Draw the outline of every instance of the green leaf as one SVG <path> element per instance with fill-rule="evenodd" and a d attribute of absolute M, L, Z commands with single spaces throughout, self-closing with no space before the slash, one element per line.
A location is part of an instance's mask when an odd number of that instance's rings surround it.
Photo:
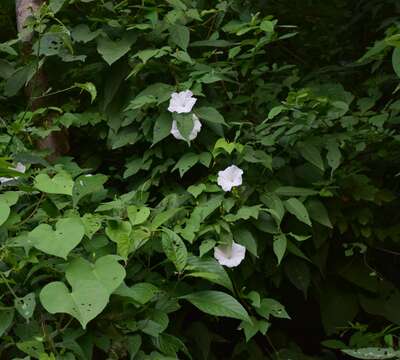
<path fill-rule="evenodd" d="M 275 192 L 277 195 L 284 196 L 292 197 L 293 196 L 303 196 L 307 197 L 308 196 L 317 195 L 319 192 L 315 190 L 305 188 L 288 186 L 283 186 L 276 189 Z"/>
<path fill-rule="evenodd" d="M 175 165 L 172 171 L 174 171 L 177 169 L 179 170 L 180 176 L 181 177 L 196 164 L 199 160 L 199 155 L 191 152 L 184 154 Z"/>
<path fill-rule="evenodd" d="M 332 224 L 329 217 L 327 210 L 321 201 L 314 199 L 307 201 L 306 205 L 308 212 L 311 218 L 312 219 L 321 224 L 327 227 L 332 228 L 333 228 Z"/>
<path fill-rule="evenodd" d="M 72 191 L 73 204 L 75 207 L 84 196 L 104 190 L 103 184 L 107 181 L 108 177 L 101 174 L 91 176 L 89 175 L 83 175 L 77 178 L 74 183 Z"/>
<path fill-rule="evenodd" d="M 2 337 L 7 330 L 12 325 L 14 317 L 14 309 L 3 309 L 5 310 L 0 310 L 0 338 Z"/>
<path fill-rule="evenodd" d="M 290 319 L 290 317 L 286 311 L 284 306 L 280 303 L 274 299 L 268 298 L 267 298 L 262 299 L 262 300 L 259 308 L 255 308 L 256 312 L 261 316 L 267 319 L 268 320 L 270 316 L 271 315 L 277 318 Z"/>
<path fill-rule="evenodd" d="M 126 286 L 123 282 L 119 287 L 114 293 L 115 294 L 121 296 L 127 297 L 133 299 L 137 303 L 143 305 L 147 303 L 154 298 L 154 296 L 160 291 L 157 287 L 152 284 L 148 283 L 137 283 L 130 287 Z"/>
<path fill-rule="evenodd" d="M 307 210 L 303 204 L 298 199 L 294 198 L 290 198 L 284 202 L 285 207 L 287 211 L 293 215 L 300 221 L 310 226 L 311 226 L 311 223 Z"/>
<path fill-rule="evenodd" d="M 171 42 L 175 44 L 181 48 L 182 50 L 186 51 L 190 41 L 190 32 L 188 27 L 181 25 L 179 25 L 175 24 L 177 25 L 172 25 L 169 29 Z"/>
<path fill-rule="evenodd" d="M 182 113 L 184 114 L 173 113 L 173 119 L 176 121 L 177 127 L 182 137 L 188 141 L 190 135 L 194 127 L 193 113 Z"/>
<path fill-rule="evenodd" d="M 393 51 L 392 58 L 392 62 L 393 68 L 397 76 L 400 78 L 400 48 L 398 47 L 396 47 Z"/>
<path fill-rule="evenodd" d="M 124 267 L 118 263 L 116 256 L 111 255 L 107 255 L 97 259 L 95 263 L 93 264 L 82 258 L 74 258 L 69 264 L 66 269 L 66 278 L 73 289 L 77 288 L 79 286 L 79 282 L 83 280 L 93 282 L 98 282 L 98 286 L 103 286 L 110 296 L 120 285 L 125 277 L 126 273 Z"/>
<path fill-rule="evenodd" d="M 72 196 L 72 192 L 74 183 L 71 177 L 68 173 L 63 172 L 56 174 L 52 179 L 46 174 L 40 174 L 35 177 L 34 187 L 45 193 L 56 194 L 63 194 Z"/>
<path fill-rule="evenodd" d="M 84 280 L 78 282 L 71 293 L 63 282 L 53 282 L 45 286 L 40 293 L 40 300 L 45 310 L 52 314 L 61 313 L 66 313 L 72 316 L 78 320 L 85 330 L 87 323 L 96 317 L 107 305 L 109 298 L 108 292 L 105 287 L 99 286 L 98 281 L 90 281 Z"/>
<path fill-rule="evenodd" d="M 173 263 L 178 271 L 182 272 L 186 265 L 188 255 L 186 247 L 182 239 L 174 232 L 170 230 L 165 228 L 162 235 L 162 245 L 164 252 L 169 260 Z"/>
<path fill-rule="evenodd" d="M 268 119 L 272 119 L 278 115 L 283 111 L 287 108 L 286 107 L 281 105 L 280 105 L 271 109 L 268 114 Z"/>
<path fill-rule="evenodd" d="M 139 207 L 134 205 L 130 205 L 132 206 L 128 206 L 127 211 L 128 217 L 130 221 L 133 226 L 138 225 L 143 223 L 149 218 L 150 214 L 150 210 L 148 207 L 142 206 Z"/>
<path fill-rule="evenodd" d="M 132 34 L 126 34 L 121 40 L 113 41 L 107 37 L 103 36 L 98 39 L 97 47 L 97 51 L 109 65 L 111 65 L 127 53 L 130 49 L 132 45 L 136 40 L 136 37 L 132 36 Z"/>
<path fill-rule="evenodd" d="M 14 301 L 14 306 L 18 313 L 27 320 L 29 320 L 33 315 L 36 305 L 35 295 L 33 292 L 28 294 L 22 298 L 15 298 Z"/>
<path fill-rule="evenodd" d="M 100 229 L 102 225 L 102 221 L 103 217 L 100 215 L 96 214 L 86 213 L 81 219 L 85 229 L 85 234 L 90 240 L 96 232 Z"/>
<path fill-rule="evenodd" d="M 273 250 L 275 255 L 276 255 L 278 262 L 279 265 L 286 251 L 287 245 L 287 239 L 285 235 L 285 234 L 274 235 L 273 246 Z"/>
<path fill-rule="evenodd" d="M 168 315 L 164 312 L 154 308 L 149 317 L 144 320 L 138 321 L 138 325 L 141 331 L 153 337 L 158 337 L 161 333 L 165 331 L 168 326 L 169 322 Z"/>
<path fill-rule="evenodd" d="M 93 103 L 97 96 L 97 90 L 95 86 L 92 82 L 88 82 L 86 83 L 75 83 L 75 86 L 81 89 L 86 91 L 90 94 L 91 98 L 91 102 Z"/>
<path fill-rule="evenodd" d="M 324 171 L 324 165 L 319 149 L 312 144 L 310 143 L 300 143 L 298 146 L 301 155 L 308 161 L 312 164 L 314 165 L 321 170 Z"/>
<path fill-rule="evenodd" d="M 55 14 L 60 11 L 66 0 L 50 0 L 49 5 L 48 5 L 50 10 Z"/>
<path fill-rule="evenodd" d="M 156 120 L 153 130 L 153 145 L 159 142 L 168 136 L 170 133 L 172 125 L 170 118 L 166 113 L 162 113 Z"/>
<path fill-rule="evenodd" d="M 200 118 L 205 120 L 211 123 L 223 124 L 226 125 L 224 118 L 215 108 L 211 107 L 200 107 L 194 111 L 196 115 Z"/>
<path fill-rule="evenodd" d="M 106 229 L 106 234 L 111 240 L 117 244 L 117 254 L 125 258 L 126 260 L 131 250 L 132 242 L 130 235 L 132 230 L 132 224 L 128 221 L 110 221 Z"/>
<path fill-rule="evenodd" d="M 171 208 L 156 215 L 152 221 L 151 226 L 151 230 L 154 230 L 158 228 L 164 224 L 168 221 L 180 211 L 183 209 L 181 208 Z"/>
<path fill-rule="evenodd" d="M 4 224 L 8 218 L 10 214 L 11 210 L 9 206 L 6 202 L 0 202 L 0 226 Z"/>
<path fill-rule="evenodd" d="M 66 259 L 69 253 L 79 244 L 83 237 L 85 232 L 84 226 L 79 218 L 64 218 L 57 221 L 55 231 L 49 224 L 42 224 L 38 226 L 29 233 L 28 236 L 35 248 L 45 253 Z"/>
<path fill-rule="evenodd" d="M 397 351 L 392 348 L 390 348 L 366 347 L 368 348 L 352 349 L 342 349 L 341 351 L 346 354 L 354 358 L 359 359 L 381 360 L 398 358 L 400 355 L 400 351 Z"/>
<path fill-rule="evenodd" d="M 199 291 L 188 295 L 180 297 L 190 302 L 199 309 L 204 312 L 211 315 L 224 317 L 228 317 L 250 322 L 252 322 L 246 310 L 236 299 L 229 295 L 223 292 L 210 290 L 211 291 Z"/>
<path fill-rule="evenodd" d="M 338 168 L 341 162 L 341 152 L 340 152 L 338 144 L 334 141 L 328 141 L 326 146 L 328 151 L 327 154 L 327 161 L 333 172 Z"/>
<path fill-rule="evenodd" d="M 142 340 L 140 335 L 136 334 L 137 335 L 129 336 L 126 341 L 127 345 L 127 349 L 130 357 L 129 356 L 129 360 L 133 360 L 140 349 L 142 344 Z"/>
<path fill-rule="evenodd" d="M 200 258 L 193 256 L 189 256 L 185 270 L 186 272 L 185 276 L 193 277 L 202 278 L 225 287 L 226 288 L 231 291 L 233 291 L 233 286 L 231 281 L 223 266 L 218 263 L 214 258 Z"/>

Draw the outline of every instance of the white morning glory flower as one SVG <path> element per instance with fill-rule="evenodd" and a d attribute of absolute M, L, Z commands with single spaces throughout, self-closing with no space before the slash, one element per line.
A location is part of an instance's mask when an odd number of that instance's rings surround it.
<path fill-rule="evenodd" d="M 25 173 L 26 169 L 25 165 L 24 165 L 21 163 L 17 163 L 16 167 L 11 170 L 14 170 L 21 173 Z M 5 177 L 0 177 L 0 184 L 2 184 L 10 181 L 15 180 L 18 178 L 16 177 L 11 178 Z"/>
<path fill-rule="evenodd" d="M 236 186 L 240 186 L 242 184 L 242 180 L 243 170 L 238 167 L 235 165 L 231 165 L 224 170 L 218 172 L 218 177 L 217 182 L 219 186 L 221 186 L 224 191 L 231 191 L 232 188 Z"/>
<path fill-rule="evenodd" d="M 232 247 L 226 246 L 219 246 L 214 248 L 214 256 L 217 261 L 222 265 L 230 268 L 238 266 L 242 261 L 245 257 L 246 248 L 243 246 L 232 241 Z"/>
<path fill-rule="evenodd" d="M 190 90 L 186 90 L 178 93 L 175 92 L 171 94 L 170 102 L 169 104 L 168 111 L 172 112 L 180 113 L 178 114 L 185 113 L 190 113 L 197 100 L 193 95 L 193 94 Z"/>
<path fill-rule="evenodd" d="M 197 136 L 201 129 L 202 125 L 198 117 L 194 114 L 193 115 L 193 128 L 190 134 L 189 135 L 189 141 L 194 140 Z M 172 125 L 171 131 L 170 132 L 176 139 L 181 140 L 185 140 L 185 139 L 181 134 L 177 126 L 177 124 L 176 120 L 173 120 Z"/>

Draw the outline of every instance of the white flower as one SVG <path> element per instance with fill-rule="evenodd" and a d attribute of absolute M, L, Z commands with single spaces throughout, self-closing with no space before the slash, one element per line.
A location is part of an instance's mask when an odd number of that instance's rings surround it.
<path fill-rule="evenodd" d="M 189 90 L 188 90 L 177 93 L 175 92 L 171 94 L 171 97 L 169 105 L 168 110 L 169 111 L 173 113 L 174 112 L 181 114 L 182 113 L 190 113 L 197 100 L 197 99 L 193 97 L 193 93 Z"/>
<path fill-rule="evenodd" d="M 242 180 L 243 170 L 238 167 L 235 165 L 231 165 L 224 170 L 218 172 L 218 177 L 217 182 L 219 186 L 221 186 L 224 191 L 231 191 L 232 187 L 239 186 L 242 184 Z"/>
<path fill-rule="evenodd" d="M 219 246 L 214 248 L 214 257 L 221 265 L 226 266 L 231 268 L 239 265 L 245 257 L 246 248 L 243 246 L 232 241 L 232 247 L 226 246 Z"/>
<path fill-rule="evenodd" d="M 189 135 L 189 139 L 190 141 L 195 139 L 196 138 L 198 133 L 200 132 L 202 125 L 198 117 L 194 114 L 193 115 L 193 128 L 190 134 Z M 177 126 L 177 124 L 176 120 L 173 120 L 172 125 L 172 127 L 170 132 L 176 139 L 181 140 L 185 140 L 185 139 L 181 134 Z"/>
<path fill-rule="evenodd" d="M 26 169 L 25 165 L 24 165 L 21 163 L 17 163 L 16 167 L 11 170 L 14 170 L 21 173 L 25 173 Z M 14 180 L 15 180 L 19 177 L 8 178 L 6 177 L 0 177 L 0 184 L 1 184 Z"/>

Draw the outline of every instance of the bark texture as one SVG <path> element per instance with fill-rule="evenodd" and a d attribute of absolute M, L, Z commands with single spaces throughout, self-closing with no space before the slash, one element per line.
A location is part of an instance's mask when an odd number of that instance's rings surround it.
<path fill-rule="evenodd" d="M 24 33 L 23 31 L 27 20 L 34 12 L 38 10 L 45 0 L 16 0 L 16 19 L 18 32 L 22 35 L 21 39 L 24 47 L 23 51 L 28 57 L 32 50 L 31 45 L 33 34 L 28 32 Z M 56 132 L 52 132 L 48 137 L 38 141 L 37 146 L 39 149 L 50 150 L 51 153 L 48 158 L 51 162 L 59 156 L 68 152 L 69 148 L 68 134 L 66 130 Z M 30 99 L 33 96 L 44 93 L 48 86 L 47 76 L 41 67 L 25 89 L 26 96 Z M 40 98 L 31 102 L 31 106 L 32 110 L 48 105 L 44 99 L 50 99 L 48 98 Z M 52 121 L 51 115 L 42 119 L 42 126 L 51 125 Z"/>

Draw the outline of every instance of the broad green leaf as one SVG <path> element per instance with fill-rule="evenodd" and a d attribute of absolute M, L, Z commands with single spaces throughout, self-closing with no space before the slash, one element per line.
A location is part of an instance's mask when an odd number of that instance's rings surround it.
<path fill-rule="evenodd" d="M 324 171 L 324 165 L 319 149 L 312 144 L 310 143 L 300 143 L 298 146 L 301 155 L 308 161 L 312 164 L 314 165 L 321 170 Z"/>
<path fill-rule="evenodd" d="M 293 215 L 300 221 L 310 226 L 311 226 L 311 223 L 307 210 L 303 204 L 298 199 L 294 198 L 290 198 L 284 202 L 285 207 L 287 211 Z"/>
<path fill-rule="evenodd" d="M 19 192 L 15 191 L 8 191 L 0 195 L 0 205 L 1 203 L 5 203 L 10 207 L 14 205 L 18 202 L 19 196 L 20 195 Z"/>
<path fill-rule="evenodd" d="M 165 228 L 162 235 L 162 245 L 164 252 L 169 260 L 173 263 L 178 271 L 182 272 L 186 265 L 188 255 L 186 247 L 182 239 L 174 232 L 170 230 Z"/>
<path fill-rule="evenodd" d="M 45 310 L 52 314 L 61 313 L 66 313 L 72 316 L 78 320 L 84 329 L 85 329 L 88 322 L 95 318 L 106 306 L 109 300 L 109 295 L 105 287 L 99 286 L 98 281 L 90 281 L 84 280 L 78 282 L 71 293 L 63 282 L 53 282 L 46 285 L 40 292 L 40 300 Z"/>
<path fill-rule="evenodd" d="M 88 26 L 89 25 L 83 24 L 79 24 L 72 29 L 71 34 L 72 39 L 77 42 L 87 43 L 93 40 L 98 36 L 100 35 L 101 31 L 102 30 L 99 30 L 92 32 Z"/>
<path fill-rule="evenodd" d="M 127 348 L 129 355 L 129 360 L 133 360 L 140 349 L 142 344 L 142 339 L 140 335 L 136 334 L 137 335 L 129 336 L 128 336 L 126 340 Z"/>
<path fill-rule="evenodd" d="M 163 332 L 168 328 L 169 320 L 168 315 L 164 312 L 157 309 L 154 309 L 148 317 L 144 320 L 138 322 L 139 329 L 146 334 L 155 337 L 159 336 Z"/>
<path fill-rule="evenodd" d="M 129 287 L 123 282 L 114 293 L 115 294 L 121 296 L 127 297 L 133 299 L 137 303 L 143 305 L 147 303 L 154 298 L 154 296 L 160 291 L 157 287 L 152 284 L 148 283 L 139 283 L 132 285 L 134 286 Z"/>
<path fill-rule="evenodd" d="M 172 208 L 155 215 L 155 216 L 151 223 L 151 229 L 154 230 L 158 228 L 163 225 L 173 217 L 180 211 L 183 209 L 181 208 Z"/>
<path fill-rule="evenodd" d="M 32 292 L 21 298 L 15 298 L 14 301 L 14 306 L 18 313 L 27 320 L 29 320 L 33 315 L 36 305 L 35 294 Z"/>
<path fill-rule="evenodd" d="M 239 227 L 234 230 L 233 233 L 234 238 L 235 242 L 240 244 L 246 247 L 247 250 L 256 257 L 258 257 L 258 246 L 256 238 L 253 235 L 251 231 L 244 227 Z"/>
<path fill-rule="evenodd" d="M 50 0 L 48 5 L 50 10 L 55 14 L 60 11 L 66 0 Z"/>
<path fill-rule="evenodd" d="M 82 258 L 74 258 L 69 264 L 66 269 L 66 279 L 74 290 L 78 286 L 80 281 L 84 280 L 85 281 L 96 282 L 97 280 L 99 286 L 103 286 L 107 291 L 110 296 L 120 285 L 125 277 L 126 273 L 124 267 L 118 263 L 118 261 L 114 255 L 107 255 L 97 259 L 94 264 Z"/>
<path fill-rule="evenodd" d="M 4 224 L 8 218 L 10 214 L 11 210 L 8 204 L 4 201 L 5 202 L 0 202 L 0 226 Z"/>
<path fill-rule="evenodd" d="M 186 153 L 181 157 L 172 170 L 174 172 L 177 168 L 179 170 L 180 176 L 181 177 L 196 164 L 199 160 L 199 155 L 191 152 L 187 153 Z"/>
<path fill-rule="evenodd" d="M 45 253 L 66 259 L 69 253 L 79 244 L 83 237 L 85 232 L 84 226 L 79 218 L 64 218 L 57 221 L 55 231 L 49 224 L 42 224 L 38 226 L 29 233 L 28 236 L 35 248 Z"/>
<path fill-rule="evenodd" d="M 184 299 L 190 302 L 199 309 L 204 312 L 211 315 L 224 317 L 228 317 L 250 322 L 252 322 L 246 310 L 236 299 L 229 295 L 225 293 L 218 291 L 210 290 L 208 291 L 201 291 L 189 294 L 181 297 L 181 299 Z"/>
<path fill-rule="evenodd" d="M 32 359 L 30 357 L 41 360 L 41 356 L 43 355 L 45 351 L 44 346 L 42 342 L 38 340 L 25 340 L 27 341 L 23 341 L 16 343 L 17 348 L 21 351 L 29 356 L 22 359 L 20 358 L 15 358 L 12 360 L 28 360 Z"/>
<path fill-rule="evenodd" d="M 321 201 L 314 199 L 307 201 L 306 205 L 308 212 L 311 218 L 312 219 L 321 224 L 327 227 L 332 228 L 333 228 L 332 224 L 329 217 L 327 210 Z"/>
<path fill-rule="evenodd" d="M 171 42 L 175 44 L 181 48 L 182 50 L 186 51 L 190 41 L 190 32 L 188 27 L 181 25 L 175 24 L 177 25 L 171 25 L 169 29 Z"/>
<path fill-rule="evenodd" d="M 194 127 L 193 113 L 184 113 L 180 114 L 176 113 L 173 113 L 173 119 L 176 121 L 177 127 L 182 137 L 188 141 L 190 135 Z"/>
<path fill-rule="evenodd" d="M 121 40 L 114 41 L 107 37 L 103 36 L 98 39 L 97 47 L 97 51 L 109 65 L 111 65 L 127 53 L 132 45 L 136 41 L 136 37 L 133 36 L 132 33 L 127 33 Z"/>
<path fill-rule="evenodd" d="M 13 323 L 14 315 L 14 309 L 4 309 L 0 310 L 0 337 L 2 337 L 7 330 L 11 325 Z"/>
<path fill-rule="evenodd" d="M 340 152 L 338 144 L 334 141 L 328 141 L 326 146 L 328 151 L 327 154 L 327 161 L 333 172 L 338 168 L 341 162 L 341 152 Z"/>
<path fill-rule="evenodd" d="M 277 258 L 278 262 L 278 264 L 280 264 L 282 259 L 285 254 L 287 246 L 287 239 L 285 235 L 285 234 L 274 235 L 273 246 L 273 250 Z"/>
<path fill-rule="evenodd" d="M 352 357 L 357 359 L 374 360 L 395 359 L 400 357 L 400 351 L 397 351 L 392 348 L 365 347 L 367 348 L 351 349 L 342 349 L 341 351 L 346 354 Z"/>
<path fill-rule="evenodd" d="M 264 335 L 265 335 L 269 328 L 271 324 L 265 320 L 261 319 L 261 320 L 256 319 L 255 317 L 251 317 L 251 322 L 252 323 L 243 321 L 240 326 L 244 331 L 246 339 L 246 343 L 247 342 L 255 335 L 259 332 Z"/>
<path fill-rule="evenodd" d="M 156 120 L 154 125 L 153 132 L 153 145 L 159 142 L 165 138 L 170 134 L 172 123 L 169 116 L 168 117 L 166 113 L 162 113 Z"/>
<path fill-rule="evenodd" d="M 110 221 L 106 229 L 106 234 L 111 240 L 117 244 L 117 254 L 125 258 L 126 260 L 131 250 L 132 243 L 130 235 L 132 230 L 132 224 L 128 221 Z"/>
<path fill-rule="evenodd" d="M 102 225 L 102 221 L 103 217 L 101 215 L 89 213 L 86 213 L 81 219 L 85 229 L 85 234 L 90 240 L 96 232 L 100 229 Z"/>
<path fill-rule="evenodd" d="M 75 207 L 83 197 L 90 194 L 104 190 L 103 184 L 107 181 L 108 177 L 101 174 L 91 176 L 89 175 L 83 175 L 79 177 L 75 180 L 72 192 L 73 203 Z"/>
<path fill-rule="evenodd" d="M 214 258 L 200 258 L 193 256 L 189 256 L 185 270 L 186 272 L 185 276 L 202 278 L 225 287 L 226 288 L 231 291 L 233 291 L 233 286 L 231 281 L 228 275 L 223 266 L 218 263 Z"/>
<path fill-rule="evenodd" d="M 277 318 L 290 319 L 290 317 L 286 311 L 284 306 L 276 300 L 271 298 L 264 298 L 262 300 L 259 308 L 255 308 L 256 312 L 261 316 L 267 319 L 267 321 L 270 317 L 270 315 L 271 315 Z"/>
<path fill-rule="evenodd" d="M 211 123 L 223 124 L 226 125 L 224 118 L 215 108 L 211 107 L 200 107 L 194 111 L 197 116 L 201 119 L 203 119 Z"/>
<path fill-rule="evenodd" d="M 272 119 L 281 113 L 281 112 L 285 110 L 287 108 L 284 106 L 280 105 L 271 109 L 269 113 L 268 114 L 268 119 Z"/>
<path fill-rule="evenodd" d="M 392 58 L 392 65 L 395 72 L 398 77 L 400 78 L 400 47 L 396 47 L 393 51 Z"/>
<path fill-rule="evenodd" d="M 148 207 L 131 205 L 132 206 L 128 206 L 127 210 L 127 214 L 130 221 L 133 226 L 138 225 L 143 223 L 149 218 L 150 214 L 150 210 Z"/>
<path fill-rule="evenodd" d="M 57 174 L 51 179 L 47 174 L 40 174 L 36 176 L 34 186 L 39 190 L 45 193 L 56 194 L 63 194 L 72 196 L 72 192 L 74 183 L 70 175 L 67 173 L 62 172 Z"/>

